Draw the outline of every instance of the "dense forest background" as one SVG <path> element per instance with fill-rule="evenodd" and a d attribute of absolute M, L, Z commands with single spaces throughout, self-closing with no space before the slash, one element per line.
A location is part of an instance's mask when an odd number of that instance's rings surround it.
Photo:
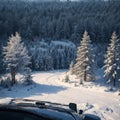
<path fill-rule="evenodd" d="M 0 71 L 4 71 L 4 67 L 2 59 L 3 58 L 2 51 L 2 47 L 7 44 L 8 39 L 11 34 L 15 34 L 16 31 L 21 35 L 22 39 L 26 44 L 32 56 L 32 69 L 37 70 L 47 70 L 51 68 L 54 69 L 64 68 L 68 68 L 71 61 L 75 59 L 76 47 L 72 46 L 78 46 L 85 30 L 89 33 L 92 42 L 95 46 L 96 50 L 96 55 L 101 57 L 96 59 L 99 61 L 97 66 L 101 66 L 101 59 L 103 59 L 105 50 L 110 38 L 113 31 L 116 31 L 117 35 L 120 35 L 120 2 L 118 1 L 114 2 L 110 1 L 88 2 L 31 2 L 15 1 L 5 0 L 0 2 Z M 42 67 L 40 66 L 44 64 L 49 62 L 48 61 L 52 63 L 48 63 L 53 67 L 46 66 Z M 63 61 L 69 61 L 66 63 L 63 64 Z M 58 42 L 58 40 L 64 42 Z M 69 43 L 66 41 L 70 41 Z"/>

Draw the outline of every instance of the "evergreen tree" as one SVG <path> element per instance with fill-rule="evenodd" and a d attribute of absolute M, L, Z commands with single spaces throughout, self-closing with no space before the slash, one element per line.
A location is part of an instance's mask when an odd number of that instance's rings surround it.
<path fill-rule="evenodd" d="M 69 76 L 66 72 L 65 81 L 63 82 L 69 82 Z"/>
<path fill-rule="evenodd" d="M 15 77 L 18 72 L 23 69 L 30 64 L 30 57 L 28 56 L 28 52 L 26 48 L 22 42 L 21 39 L 20 35 L 17 32 L 15 36 L 11 35 L 13 36 L 10 37 L 6 47 L 3 47 L 4 61 L 7 66 L 7 67 L 11 74 L 12 82 L 11 84 L 13 85 L 17 82 L 16 81 Z"/>
<path fill-rule="evenodd" d="M 25 70 L 25 84 L 28 85 L 32 84 L 33 83 L 32 78 L 31 69 L 27 67 Z"/>
<path fill-rule="evenodd" d="M 72 61 L 69 67 L 70 74 L 72 75 L 74 72 L 74 65 L 73 61 Z"/>
<path fill-rule="evenodd" d="M 83 35 L 83 37 L 81 43 L 81 44 L 78 48 L 76 62 L 74 70 L 76 75 L 78 76 L 79 79 L 80 77 L 80 83 L 83 83 L 83 79 L 85 81 L 91 81 L 95 80 L 94 71 L 94 54 L 90 38 L 86 30 Z"/>
<path fill-rule="evenodd" d="M 113 82 L 114 87 L 116 85 L 116 81 L 120 78 L 119 74 L 120 70 L 120 52 L 119 54 L 120 48 L 120 38 L 119 40 L 115 32 L 113 32 L 110 43 L 108 47 L 107 52 L 105 56 L 105 59 L 104 64 L 105 62 L 104 68 L 105 66 L 104 77 L 106 77 L 108 81 L 109 82 Z"/>
<path fill-rule="evenodd" d="M 70 81 L 69 76 L 67 73 L 68 72 L 66 72 L 64 77 L 62 81 L 65 82 L 69 82 Z"/>

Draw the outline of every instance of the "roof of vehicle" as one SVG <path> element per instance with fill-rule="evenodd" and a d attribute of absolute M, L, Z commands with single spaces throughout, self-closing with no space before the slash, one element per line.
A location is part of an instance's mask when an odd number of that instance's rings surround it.
<path fill-rule="evenodd" d="M 6 104 L 0 104 L 0 109 L 5 108 L 3 109 L 18 110 L 26 111 L 28 112 L 39 115 L 45 117 L 43 116 L 50 118 L 65 120 L 69 119 L 70 120 L 76 120 L 76 116 L 77 118 L 77 120 L 81 120 L 82 119 L 78 118 L 78 116 L 76 112 L 69 107 L 69 105 L 64 104 L 54 103 L 46 101 L 28 100 L 30 99 L 11 99 L 10 101 L 5 103 Z"/>

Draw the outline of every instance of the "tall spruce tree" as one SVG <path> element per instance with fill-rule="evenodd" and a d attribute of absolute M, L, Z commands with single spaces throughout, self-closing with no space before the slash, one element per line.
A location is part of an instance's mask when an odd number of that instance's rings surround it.
<path fill-rule="evenodd" d="M 83 36 L 80 46 L 78 48 L 76 62 L 74 70 L 76 75 L 77 75 L 80 80 L 80 84 L 84 83 L 82 82 L 85 81 L 91 81 L 95 80 L 94 71 L 94 58 L 95 54 L 94 56 L 93 46 L 92 46 L 90 38 L 86 30 L 83 35 Z"/>
<path fill-rule="evenodd" d="M 16 75 L 19 71 L 20 70 L 25 69 L 30 63 L 30 57 L 28 56 L 28 52 L 26 48 L 21 40 L 21 38 L 19 34 L 17 32 L 15 36 L 11 35 L 13 36 L 10 37 L 6 47 L 3 47 L 4 61 L 7 66 L 7 69 L 10 71 L 11 75 L 12 81 L 11 85 L 13 85 L 17 82 L 16 81 L 15 77 Z"/>
<path fill-rule="evenodd" d="M 116 83 L 119 78 L 120 78 L 119 71 L 120 73 L 120 38 L 119 40 L 115 32 L 113 32 L 110 42 L 110 43 L 108 47 L 107 52 L 105 56 L 105 62 L 104 60 L 105 65 L 104 66 L 105 70 L 104 73 L 104 77 L 109 81 L 107 82 L 113 83 L 113 86 L 116 86 Z"/>

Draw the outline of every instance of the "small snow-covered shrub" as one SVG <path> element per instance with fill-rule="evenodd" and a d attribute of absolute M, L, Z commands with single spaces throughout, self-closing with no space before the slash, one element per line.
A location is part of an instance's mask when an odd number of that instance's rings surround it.
<path fill-rule="evenodd" d="M 30 85 L 34 82 L 32 80 L 31 69 L 30 68 L 26 68 L 25 74 L 24 77 L 24 84 L 26 85 Z"/>
<path fill-rule="evenodd" d="M 63 78 L 62 81 L 63 82 L 69 82 L 69 75 L 66 73 Z"/>
<path fill-rule="evenodd" d="M 92 109 L 94 106 L 91 104 L 87 102 L 85 106 L 86 108 L 86 110 Z"/>
<path fill-rule="evenodd" d="M 69 75 L 66 75 L 65 80 L 65 82 L 69 82 Z"/>
<path fill-rule="evenodd" d="M 81 79 L 80 78 L 80 83 L 78 84 L 82 85 L 83 84 L 83 80 Z"/>
<path fill-rule="evenodd" d="M 74 84 L 74 87 L 78 87 L 79 85 L 76 81 Z"/>
<path fill-rule="evenodd" d="M 69 71 L 72 76 L 74 73 L 74 65 L 73 61 L 72 61 L 69 67 Z"/>
<path fill-rule="evenodd" d="M 10 88 L 11 86 L 11 79 L 10 75 L 5 75 L 1 77 L 0 82 L 0 86 L 4 87 L 5 88 Z"/>

